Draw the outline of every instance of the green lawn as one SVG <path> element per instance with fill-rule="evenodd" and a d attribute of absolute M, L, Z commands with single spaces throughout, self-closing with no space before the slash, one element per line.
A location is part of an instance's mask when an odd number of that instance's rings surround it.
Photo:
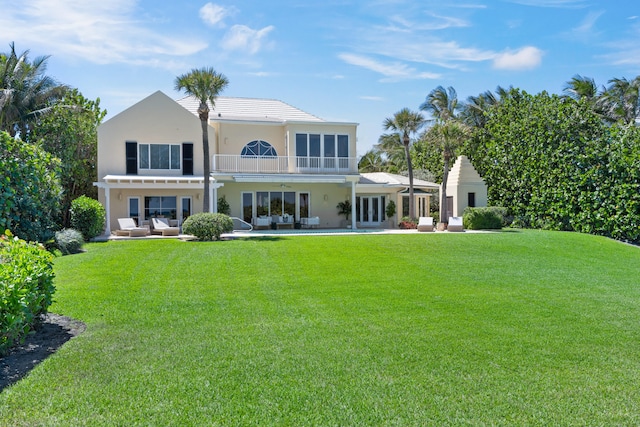
<path fill-rule="evenodd" d="M 56 302 L 49 310 L 85 321 L 88 330 L 65 345 L 22 380 L 0 394 L 0 425 L 242 426 L 261 425 L 307 426 L 542 425 L 640 425 L 640 248 L 592 236 L 557 232 L 517 231 L 488 234 L 435 234 L 275 237 L 206 243 L 169 240 L 123 241 L 87 245 L 88 253 L 56 259 Z"/>

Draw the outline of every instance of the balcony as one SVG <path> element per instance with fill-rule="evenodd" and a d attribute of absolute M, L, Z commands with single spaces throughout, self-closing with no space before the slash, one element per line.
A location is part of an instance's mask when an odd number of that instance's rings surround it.
<path fill-rule="evenodd" d="M 212 171 L 220 173 L 248 173 L 271 174 L 349 174 L 358 173 L 358 163 L 356 158 L 338 157 L 322 157 L 268 156 L 214 155 L 213 158 Z"/>

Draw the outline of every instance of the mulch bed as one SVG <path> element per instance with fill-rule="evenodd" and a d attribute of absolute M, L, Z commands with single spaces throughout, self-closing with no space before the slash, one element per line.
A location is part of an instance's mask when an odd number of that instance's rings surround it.
<path fill-rule="evenodd" d="M 24 343 L 16 346 L 5 356 L 0 358 L 0 392 L 25 376 L 36 366 L 56 351 L 69 340 L 85 331 L 86 327 L 82 322 L 60 315 L 49 313 L 43 317 L 42 322 L 33 333 L 28 335 Z"/>

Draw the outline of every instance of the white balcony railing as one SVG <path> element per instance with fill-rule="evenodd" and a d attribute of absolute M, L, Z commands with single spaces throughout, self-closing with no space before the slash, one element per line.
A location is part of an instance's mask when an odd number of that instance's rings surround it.
<path fill-rule="evenodd" d="M 274 173 L 336 174 L 358 173 L 357 158 L 337 157 L 305 157 L 287 156 L 267 157 L 232 155 L 213 155 L 212 171 L 226 173 L 256 173 L 265 174 Z"/>

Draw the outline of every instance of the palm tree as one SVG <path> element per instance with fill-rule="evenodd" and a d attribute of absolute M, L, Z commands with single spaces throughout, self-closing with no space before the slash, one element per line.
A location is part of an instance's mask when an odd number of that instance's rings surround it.
<path fill-rule="evenodd" d="M 459 117 L 463 122 L 470 126 L 477 127 L 484 127 L 487 121 L 486 114 L 489 109 L 500 104 L 509 97 L 509 91 L 513 88 L 507 89 L 498 86 L 495 94 L 489 90 L 476 96 L 469 96 L 466 103 L 461 107 L 461 111 Z"/>
<path fill-rule="evenodd" d="M 444 223 L 448 222 L 448 218 L 447 195 L 446 190 L 450 161 L 455 155 L 456 149 L 459 148 L 470 135 L 470 128 L 463 123 L 457 120 L 449 120 L 449 121 L 437 123 L 426 131 L 424 136 L 425 140 L 430 143 L 438 145 L 442 151 L 444 163 L 441 195 L 440 204 L 440 222 Z"/>
<path fill-rule="evenodd" d="M 437 120 L 446 121 L 457 118 L 457 113 L 460 108 L 458 104 L 457 93 L 453 87 L 446 88 L 439 86 L 427 95 L 425 102 L 421 104 L 420 109 L 424 111 L 428 111 Z"/>
<path fill-rule="evenodd" d="M 609 81 L 609 85 L 599 98 L 598 102 L 601 109 L 604 111 L 605 117 L 612 121 L 622 121 L 627 124 L 634 124 L 639 115 L 640 111 L 640 75 L 631 81 L 624 78 L 614 78 Z"/>
<path fill-rule="evenodd" d="M 378 143 L 373 147 L 383 153 L 384 153 L 385 159 L 385 171 L 392 173 L 400 173 L 407 170 L 407 162 L 404 144 L 399 133 L 393 133 L 391 134 L 384 134 L 379 138 Z"/>
<path fill-rule="evenodd" d="M 6 130 L 12 137 L 19 133 L 26 140 L 32 124 L 40 115 L 50 112 L 54 104 L 61 99 L 68 90 L 67 86 L 58 84 L 55 80 L 45 74 L 48 56 L 40 56 L 30 62 L 28 56 L 29 50 L 17 55 L 14 43 L 10 43 L 11 51 L 6 54 L 0 54 L 0 130 Z"/>
<path fill-rule="evenodd" d="M 385 162 L 382 156 L 382 152 L 375 149 L 371 149 L 364 154 L 360 159 L 358 163 L 358 168 L 359 172 L 367 173 L 372 172 L 381 172 L 385 170 Z"/>
<path fill-rule="evenodd" d="M 570 81 L 565 84 L 563 91 L 565 95 L 577 101 L 585 98 L 587 101 L 595 103 L 598 96 L 598 89 L 594 79 L 579 75 L 575 75 Z"/>
<path fill-rule="evenodd" d="M 410 151 L 411 135 L 419 131 L 423 127 L 426 122 L 424 117 L 418 112 L 414 112 L 406 108 L 396 112 L 393 118 L 386 118 L 383 125 L 386 130 L 393 130 L 402 141 L 404 147 L 409 179 L 409 215 L 412 219 L 415 215 L 414 204 L 413 173 Z"/>
<path fill-rule="evenodd" d="M 175 88 L 179 91 L 184 90 L 186 94 L 197 98 L 200 102 L 198 109 L 198 115 L 201 121 L 204 162 L 204 181 L 203 212 L 209 212 L 210 196 L 209 198 L 210 176 L 210 162 L 208 132 L 208 124 L 210 108 L 214 108 L 216 99 L 219 94 L 228 84 L 228 79 L 222 74 L 218 73 L 211 67 L 205 67 L 200 69 L 192 69 L 189 73 L 176 77 L 175 84 Z"/>

